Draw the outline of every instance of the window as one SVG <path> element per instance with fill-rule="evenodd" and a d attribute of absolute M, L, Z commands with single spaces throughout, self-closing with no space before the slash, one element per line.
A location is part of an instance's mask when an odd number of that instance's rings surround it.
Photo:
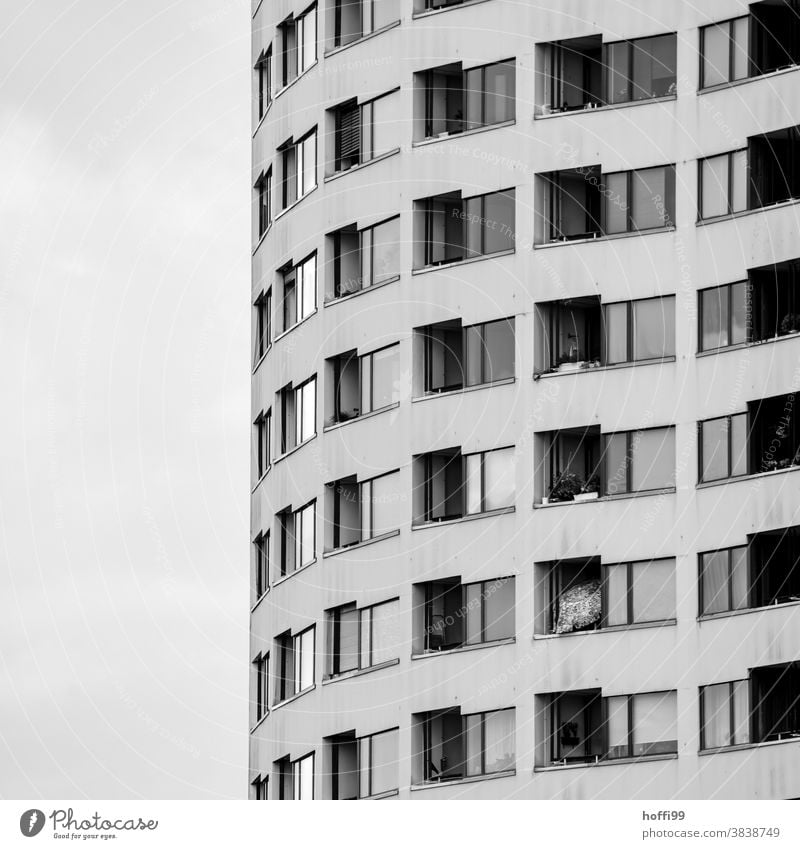
<path fill-rule="evenodd" d="M 255 800 L 269 800 L 269 780 L 268 776 L 260 776 L 251 783 L 253 789 L 252 796 Z"/>
<path fill-rule="evenodd" d="M 747 342 L 749 338 L 748 320 L 750 312 L 748 306 L 750 301 L 749 284 L 747 280 L 723 286 L 703 290 L 699 293 L 700 305 L 700 350 L 704 351 Z"/>
<path fill-rule="evenodd" d="M 355 98 L 334 110 L 335 132 L 334 171 L 340 172 L 369 161 L 397 149 L 394 117 L 397 113 L 399 95 L 394 92 L 360 103 Z"/>
<path fill-rule="evenodd" d="M 281 702 L 314 686 L 315 626 L 310 627 L 294 635 L 288 631 L 278 637 L 276 641 L 278 660 L 276 701 Z"/>
<path fill-rule="evenodd" d="M 326 545 L 333 550 L 370 540 L 396 529 L 398 525 L 396 504 L 398 500 L 397 483 L 397 472 L 392 472 L 359 482 L 355 475 L 328 485 L 333 519 L 332 524 L 332 539 L 326 540 Z"/>
<path fill-rule="evenodd" d="M 664 358 L 675 355 L 675 296 L 652 298 L 604 305 L 604 342 L 605 350 L 604 365 Z"/>
<path fill-rule="evenodd" d="M 677 753 L 677 691 L 662 692 L 610 697 L 606 699 L 606 731 L 607 737 L 606 754 L 609 759 L 646 757 L 656 755 Z"/>
<path fill-rule="evenodd" d="M 329 367 L 332 371 L 334 390 L 334 408 L 331 422 L 344 422 L 391 406 L 400 400 L 399 371 L 399 344 L 394 344 L 360 356 L 357 351 L 348 352 L 330 360 Z"/>
<path fill-rule="evenodd" d="M 279 800 L 314 800 L 314 772 L 315 756 L 313 752 L 292 762 L 288 756 L 274 763 L 279 783 Z"/>
<path fill-rule="evenodd" d="M 316 169 L 316 127 L 296 143 L 290 140 L 280 148 L 283 180 L 282 185 L 282 208 L 286 209 L 315 188 L 317 184 Z"/>
<path fill-rule="evenodd" d="M 508 60 L 462 71 L 462 63 L 455 63 L 428 70 L 417 75 L 417 85 L 424 93 L 424 138 L 460 133 L 464 131 L 506 122 L 513 121 L 515 116 L 515 60 Z"/>
<path fill-rule="evenodd" d="M 310 439 L 316 435 L 316 377 L 312 377 L 296 387 L 290 384 L 282 389 L 279 396 L 281 409 L 281 452 L 286 453 Z"/>
<path fill-rule="evenodd" d="M 706 482 L 741 476 L 748 474 L 747 448 L 747 413 L 734 414 L 700 422 L 700 482 Z"/>
<path fill-rule="evenodd" d="M 270 533 L 268 531 L 258 535 L 255 539 L 253 543 L 255 562 L 255 593 L 256 601 L 262 598 L 269 587 L 269 555 Z"/>
<path fill-rule="evenodd" d="M 602 91 L 603 65 L 603 51 L 602 36 L 598 35 L 570 39 L 541 46 L 542 65 L 545 69 L 544 98 L 552 111 L 569 111 L 600 105 L 604 102 Z"/>
<path fill-rule="evenodd" d="M 677 36 L 670 34 L 610 43 L 605 46 L 606 80 L 606 101 L 611 104 L 622 103 L 672 95 L 676 90 L 676 54 Z"/>
<path fill-rule="evenodd" d="M 282 86 L 286 86 L 301 74 L 308 70 L 317 60 L 317 8 L 315 3 L 302 14 L 295 18 L 290 17 L 279 26 L 279 31 L 281 39 L 281 64 Z"/>
<path fill-rule="evenodd" d="M 283 273 L 283 326 L 284 332 L 301 322 L 313 314 L 316 309 L 316 252 L 295 266 L 289 266 Z"/>
<path fill-rule="evenodd" d="M 398 659 L 400 644 L 399 601 L 395 599 L 382 603 L 358 609 L 354 603 L 335 608 L 328 613 L 329 637 L 329 676 L 336 676 L 348 672 L 365 669 Z"/>
<path fill-rule="evenodd" d="M 675 435 L 672 426 L 635 431 L 609 434 L 605 436 L 606 494 L 611 495 L 669 488 L 674 487 L 675 457 Z"/>
<path fill-rule="evenodd" d="M 700 28 L 701 70 L 700 88 L 704 88 L 749 77 L 749 46 L 748 42 L 749 22 L 748 15 L 739 18 Z"/>
<path fill-rule="evenodd" d="M 748 157 L 747 148 L 700 160 L 700 195 L 701 199 L 700 218 L 705 219 L 726 215 L 742 211 L 748 209 Z"/>
<path fill-rule="evenodd" d="M 747 546 L 739 546 L 700 554 L 700 601 L 701 615 L 705 615 L 745 608 L 749 606 L 749 589 Z"/>
<path fill-rule="evenodd" d="M 752 401 L 748 404 L 749 428 L 748 450 L 751 473 L 765 472 L 796 467 L 800 464 L 800 428 L 795 411 L 796 393 Z"/>
<path fill-rule="evenodd" d="M 334 46 L 338 47 L 346 45 L 381 29 L 398 20 L 399 14 L 397 0 L 334 0 Z"/>
<path fill-rule="evenodd" d="M 254 336 L 255 347 L 253 365 L 257 365 L 272 345 L 272 290 L 270 289 L 258 296 L 254 304 L 255 325 Z"/>
<path fill-rule="evenodd" d="M 748 743 L 750 739 L 749 681 L 745 679 L 700 687 L 701 737 L 700 750 L 724 747 Z"/>
<path fill-rule="evenodd" d="M 283 577 L 301 568 L 314 562 L 316 558 L 316 535 L 315 528 L 316 502 L 314 501 L 295 511 L 289 509 L 279 514 L 279 521 L 281 533 L 281 551 L 280 576 Z"/>
<path fill-rule="evenodd" d="M 264 235 L 269 228 L 272 222 L 272 205 L 271 201 L 272 191 L 272 171 L 270 168 L 267 172 L 261 175 L 255 185 L 257 195 L 258 233 L 259 240 Z"/>
<path fill-rule="evenodd" d="M 489 775 L 513 770 L 515 766 L 515 710 L 511 708 L 467 715 L 461 715 L 459 708 L 437 711 L 421 715 L 421 721 L 423 734 L 422 771 L 423 781 L 430 782 L 462 779 L 467 777 Z"/>
<path fill-rule="evenodd" d="M 424 601 L 422 650 L 426 652 L 444 651 L 468 645 L 475 645 L 513 638 L 515 634 L 515 581 L 513 577 L 506 577 L 461 585 L 459 578 L 422 584 L 419 590 Z"/>
<path fill-rule="evenodd" d="M 395 728 L 358 738 L 353 731 L 328 738 L 331 746 L 332 764 L 331 776 L 332 784 L 332 798 L 338 800 L 375 797 L 398 790 L 399 731 Z"/>
<path fill-rule="evenodd" d="M 417 267 L 439 265 L 496 253 L 513 250 L 515 237 L 515 193 L 513 189 L 462 199 L 460 191 L 429 198 L 416 203 L 417 211 L 422 217 L 423 226 L 417 238 L 415 263 Z"/>
<path fill-rule="evenodd" d="M 334 278 L 333 297 L 339 298 L 397 278 L 400 273 L 400 217 L 395 217 L 359 231 L 355 225 L 341 229 L 332 235 L 334 256 Z"/>
<path fill-rule="evenodd" d="M 263 118 L 272 102 L 272 45 L 260 56 L 255 68 L 257 79 L 258 105 L 258 118 L 259 122 Z"/>
<path fill-rule="evenodd" d="M 459 518 L 468 514 L 476 514 L 513 507 L 515 490 L 514 480 L 516 460 L 514 447 L 462 456 L 457 448 L 423 455 L 418 460 L 424 504 L 421 521 L 428 522 Z"/>
<path fill-rule="evenodd" d="M 674 198 L 675 178 L 674 165 L 612 173 L 604 176 L 606 190 L 605 199 L 605 233 L 610 234 L 639 231 L 670 226 L 674 226 Z"/>
<path fill-rule="evenodd" d="M 257 480 L 260 480 L 270 468 L 270 458 L 272 419 L 271 410 L 267 410 L 258 417 L 254 424 L 255 436 L 256 464 Z"/>
<path fill-rule="evenodd" d="M 443 322 L 423 329 L 425 370 L 424 389 L 426 393 L 437 393 L 461 389 L 466 386 L 476 386 L 513 378 L 515 373 L 515 326 L 514 317 L 462 327 L 460 321 Z"/>
<path fill-rule="evenodd" d="M 253 663 L 256 681 L 255 685 L 256 699 L 256 723 L 265 717 L 268 712 L 269 664 L 269 653 L 264 654 L 260 654 L 254 659 Z"/>

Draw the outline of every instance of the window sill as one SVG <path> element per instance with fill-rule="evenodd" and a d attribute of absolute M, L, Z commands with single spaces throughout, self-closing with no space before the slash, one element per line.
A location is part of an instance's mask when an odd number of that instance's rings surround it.
<path fill-rule="evenodd" d="M 323 304 L 324 307 L 329 307 L 383 287 L 400 279 L 399 274 L 378 283 L 368 286 L 351 293 L 337 297 L 331 297 L 325 300 Z"/>
<path fill-rule="evenodd" d="M 440 264 L 438 265 L 430 265 L 412 269 L 412 276 L 420 275 L 470 264 L 511 255 L 515 254 L 515 248 L 496 252 Z M 478 0 L 481 2 L 486 2 L 486 0 Z"/>
<path fill-rule="evenodd" d="M 628 625 L 610 626 L 589 631 L 577 631 L 558 634 L 534 634 L 533 639 L 535 641 L 559 639 L 566 637 L 576 637 L 593 636 L 606 633 L 616 633 L 635 630 L 652 629 L 675 626 L 678 621 L 674 618 L 652 622 L 635 623 Z"/>
<path fill-rule="evenodd" d="M 306 445 L 316 439 L 318 434 L 315 434 L 302 442 L 296 445 L 288 451 L 280 455 L 274 459 L 273 464 L 276 465 L 294 454 Z"/>
<path fill-rule="evenodd" d="M 608 234 L 601 234 L 593 238 L 584 238 L 557 240 L 544 242 L 533 246 L 534 250 L 548 249 L 570 245 L 578 245 L 591 244 L 641 236 L 653 235 L 663 233 L 676 232 L 676 227 L 671 225 L 669 226 L 652 228 L 622 233 Z"/>
<path fill-rule="evenodd" d="M 743 342 L 717 348 L 696 352 L 696 357 L 700 358 L 733 351 L 749 349 L 769 344 L 800 338 L 800 331 L 796 331 L 787 334 L 749 342 Z"/>
<path fill-rule="evenodd" d="M 512 777 L 516 775 L 516 768 L 495 773 L 451 779 L 447 779 L 440 781 L 433 780 L 410 785 L 410 791 L 418 791 L 441 787 L 474 783 L 484 781 Z M 478 0 L 479 3 L 485 0 Z"/>
<path fill-rule="evenodd" d="M 401 21 L 396 20 L 344 45 L 336 46 L 325 51 L 323 55 L 325 59 L 340 53 L 345 50 L 356 45 L 361 44 L 379 35 L 400 25 Z"/>
<path fill-rule="evenodd" d="M 252 615 L 260 605 L 264 599 L 268 596 L 270 591 L 270 586 L 258 598 L 253 604 L 250 609 L 250 614 Z"/>
<path fill-rule="evenodd" d="M 677 94 L 676 94 L 648 98 L 640 100 L 628 101 L 622 103 L 606 104 L 601 106 L 578 108 L 565 111 L 551 111 L 534 114 L 534 120 L 544 120 L 571 115 L 580 115 L 611 111 L 633 107 L 648 105 L 656 103 L 663 103 L 677 100 Z M 544 107 L 550 109 L 552 107 Z"/>
<path fill-rule="evenodd" d="M 713 217 L 703 219 L 698 218 L 696 222 L 696 227 L 702 227 L 714 224 L 719 222 L 728 221 L 753 215 L 763 212 L 799 204 L 800 198 L 791 198 L 767 205 L 758 207 L 753 209 L 748 209 Z"/>
<path fill-rule="evenodd" d="M 781 609 L 795 607 L 800 605 L 800 599 L 790 601 L 756 607 L 752 607 L 706 614 L 702 614 L 697 617 L 697 621 L 701 623 L 709 621 L 714 621 L 754 613 L 758 613 L 776 609 Z"/>
<path fill-rule="evenodd" d="M 287 705 L 297 700 L 306 694 L 312 691 L 316 688 L 316 684 L 313 684 L 308 687 L 281 701 L 273 704 L 270 711 L 274 711 Z"/>
<path fill-rule="evenodd" d="M 465 0 L 465 2 L 439 9 L 423 10 L 412 13 L 412 19 L 417 19 L 431 16 L 454 10 L 477 5 L 485 2 L 489 2 L 489 0 Z"/>
<path fill-rule="evenodd" d="M 264 722 L 270 714 L 269 708 L 265 713 L 250 729 L 248 734 L 254 734 L 257 730 Z"/>
<path fill-rule="evenodd" d="M 697 94 L 702 95 L 740 86 L 760 80 L 767 79 L 788 74 L 800 69 L 800 65 L 790 65 L 765 74 L 751 76 L 738 80 L 729 81 L 698 89 Z"/>
<path fill-rule="evenodd" d="M 273 581 L 271 585 L 271 590 L 281 585 L 292 578 L 313 566 L 317 561 L 316 556 L 312 561 L 306 564 L 286 575 L 284 575 Z"/>
<path fill-rule="evenodd" d="M 259 236 L 257 241 L 251 252 L 251 256 L 255 256 L 264 241 L 271 230 L 275 219 L 273 219 L 269 224 L 265 231 Z"/>
<path fill-rule="evenodd" d="M 428 658 L 445 656 L 505 645 L 513 644 L 517 641 L 515 637 L 510 637 L 477 644 L 461 646 L 456 648 L 439 651 L 429 651 L 410 655 L 413 662 L 414 661 Z"/>
<path fill-rule="evenodd" d="M 726 478 L 718 480 L 705 482 L 700 482 L 695 486 L 698 490 L 711 488 L 744 481 L 750 481 L 772 476 L 794 472 L 800 470 L 800 465 L 796 465 L 785 468 L 772 470 L 734 477 Z"/>
<path fill-rule="evenodd" d="M 268 116 L 272 106 L 274 102 L 274 98 L 269 101 L 266 107 L 265 111 L 263 115 L 258 121 L 252 133 L 252 140 L 257 136 L 259 131 L 266 120 Z"/>
<path fill-rule="evenodd" d="M 359 416 L 340 422 L 336 422 L 323 427 L 323 432 L 327 433 L 352 424 L 381 414 L 391 410 L 399 408 L 401 402 L 394 402 L 392 404 Z"/>
<path fill-rule="evenodd" d="M 324 177 L 323 182 L 327 184 L 350 174 L 361 171 L 369 166 L 393 157 L 401 152 L 401 148 L 398 147 L 393 149 L 364 162 L 345 170 L 335 172 Z"/>
<path fill-rule="evenodd" d="M 266 349 L 264 353 L 255 363 L 252 368 L 251 374 L 255 375 L 259 368 L 266 358 L 270 351 L 272 347 L 272 342 L 270 342 Z"/>
<path fill-rule="evenodd" d="M 279 211 L 274 217 L 273 222 L 277 221 L 294 209 L 304 200 L 315 192 L 319 187 L 318 183 L 316 185 L 303 195 L 295 200 L 288 206 Z"/>
<path fill-rule="evenodd" d="M 366 540 L 362 540 L 349 546 L 344 546 L 323 552 L 322 558 L 325 559 L 348 552 L 366 547 L 370 545 L 400 535 L 400 529 L 398 528 L 371 538 Z"/>
<path fill-rule="evenodd" d="M 768 741 L 757 743 L 747 743 L 723 747 L 719 747 L 700 750 L 698 752 L 698 756 L 705 756 L 723 753 L 757 749 L 800 742 L 800 734 L 796 737 L 787 737 L 787 739 Z"/>
<path fill-rule="evenodd" d="M 417 403 L 439 398 L 449 397 L 475 391 L 483 390 L 488 388 L 515 384 L 515 377 L 513 377 L 491 382 L 461 388 L 439 393 L 433 392 L 429 392 L 423 395 L 411 398 L 412 403 Z"/>
<path fill-rule="evenodd" d="M 363 675 L 400 664 L 400 659 L 396 658 L 368 667 L 361 669 L 353 670 L 336 675 L 330 675 L 322 680 L 323 686 L 340 681 L 363 676 Z"/>
<path fill-rule="evenodd" d="M 315 59 L 313 63 L 300 74 L 274 93 L 273 98 L 273 103 L 279 97 L 291 88 L 307 75 L 319 64 L 319 59 Z"/>
<path fill-rule="evenodd" d="M 678 759 L 678 753 L 670 753 L 666 754 L 654 755 L 631 758 L 607 759 L 589 763 L 581 763 L 558 765 L 542 766 L 534 767 L 534 773 L 542 773 L 577 769 L 582 768 L 590 768 L 614 766 L 619 765 L 625 765 L 629 766 L 633 764 L 654 762 Z"/>
<path fill-rule="evenodd" d="M 468 515 L 456 518 L 439 521 L 428 521 L 412 523 L 411 527 L 412 531 L 430 528 L 448 526 L 482 519 L 515 512 L 515 506 L 510 506 L 480 513 Z"/>
<path fill-rule="evenodd" d="M 668 494 L 674 494 L 677 489 L 673 486 L 652 490 L 601 496 L 595 499 L 590 499 L 578 501 L 571 500 L 565 501 L 552 502 L 545 504 L 538 502 L 533 505 L 534 509 L 547 509 L 553 507 L 559 507 L 580 504 L 592 504 L 629 499 Z"/>
<path fill-rule="evenodd" d="M 275 344 L 282 339 L 308 321 L 318 312 L 318 308 L 316 306 L 309 315 L 292 325 L 273 338 L 272 344 Z"/>
<path fill-rule="evenodd" d="M 251 495 L 255 493 L 267 476 L 272 466 L 271 462 L 262 475 L 258 479 L 251 489 Z"/>
<path fill-rule="evenodd" d="M 429 137 L 416 141 L 412 142 L 412 148 L 419 148 L 442 142 L 446 142 L 452 140 L 459 140 L 463 138 L 494 130 L 516 125 L 516 119 L 509 120 L 481 126 L 460 132 L 452 133 L 447 133 Z"/>
<path fill-rule="evenodd" d="M 394 797 L 399 795 L 399 789 L 394 789 L 370 796 L 364 797 L 360 797 L 360 801 L 375 801 L 384 799 Z"/>
<path fill-rule="evenodd" d="M 595 366 L 590 366 L 583 368 L 577 368 L 572 370 L 535 372 L 533 376 L 534 380 L 598 372 L 653 365 L 660 365 L 676 362 L 676 356 L 672 355 L 659 358 Z"/>

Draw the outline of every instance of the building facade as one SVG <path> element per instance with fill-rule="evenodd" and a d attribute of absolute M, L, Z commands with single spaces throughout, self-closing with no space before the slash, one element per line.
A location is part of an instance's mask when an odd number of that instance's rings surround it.
<path fill-rule="evenodd" d="M 624 2 L 473 0 L 254 0 L 252 10 L 253 106 L 253 409 L 250 798 L 408 798 L 799 798 L 800 794 L 800 432 L 792 406 L 800 381 L 800 134 L 800 29 L 797 2 Z"/>

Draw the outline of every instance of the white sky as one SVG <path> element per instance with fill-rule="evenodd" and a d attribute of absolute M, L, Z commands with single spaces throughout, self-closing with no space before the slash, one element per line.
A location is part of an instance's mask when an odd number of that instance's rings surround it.
<path fill-rule="evenodd" d="M 0 15 L 0 353 L 0 711 L 0 798 L 244 797 L 247 781 L 249 356 L 249 0 L 3 0 Z"/>

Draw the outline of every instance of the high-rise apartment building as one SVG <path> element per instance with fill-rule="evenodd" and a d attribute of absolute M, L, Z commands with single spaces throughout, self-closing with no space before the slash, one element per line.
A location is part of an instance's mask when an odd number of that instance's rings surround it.
<path fill-rule="evenodd" d="M 684 2 L 466 0 L 253 0 L 253 417 L 250 797 L 254 798 L 800 798 L 800 430 L 793 403 L 800 384 L 800 4 L 789 0 Z"/>

